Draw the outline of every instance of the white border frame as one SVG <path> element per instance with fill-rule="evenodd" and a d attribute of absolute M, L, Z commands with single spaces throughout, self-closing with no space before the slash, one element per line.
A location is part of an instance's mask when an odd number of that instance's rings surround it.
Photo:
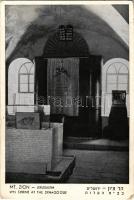
<path fill-rule="evenodd" d="M 2 67 L 0 69 L 1 73 L 0 74 L 0 127 L 0 139 L 1 143 L 0 148 L 1 156 L 0 171 L 1 179 L 0 177 L 1 193 L 1 198 L 14 198 L 19 199 L 21 198 L 38 199 L 40 198 L 49 200 L 56 199 L 54 200 L 60 199 L 69 200 L 76 199 L 80 199 L 84 200 L 89 199 L 100 199 L 100 198 L 108 200 L 116 199 L 121 200 L 132 199 L 134 194 L 134 164 L 133 160 L 134 142 L 134 133 L 133 135 L 134 127 L 134 88 L 133 84 L 134 76 L 134 65 L 133 67 L 134 59 L 134 47 L 133 18 L 133 3 L 130 1 L 2 1 L 0 4 L 0 13 L 1 13 L 0 17 L 1 25 L 0 23 L 1 28 L 0 35 L 0 63 Z M 130 138 L 129 143 L 130 147 L 129 154 L 130 155 L 129 159 L 130 173 L 129 184 L 118 184 L 113 186 L 119 187 L 124 187 L 125 194 L 124 196 L 102 195 L 103 196 L 97 195 L 85 195 L 85 191 L 87 186 L 95 186 L 102 187 L 104 186 L 109 187 L 114 185 L 112 184 L 105 185 L 103 184 L 55 184 L 48 184 L 51 185 L 55 185 L 56 190 L 67 190 L 69 194 L 65 195 L 35 195 L 37 194 L 31 195 L 18 195 L 20 194 L 13 195 L 9 193 L 9 188 L 11 184 L 5 184 L 5 49 L 5 10 L 5 5 L 49 5 L 47 4 L 55 5 L 81 5 L 85 4 L 85 5 L 89 4 L 94 5 L 100 4 L 105 5 L 116 4 L 120 5 L 121 4 L 129 5 L 129 20 L 130 18 L 129 25 L 129 59 L 130 63 L 129 65 L 130 97 Z M 37 185 L 35 184 L 30 184 L 30 187 Z M 15 183 L 15 187 L 19 186 Z"/>

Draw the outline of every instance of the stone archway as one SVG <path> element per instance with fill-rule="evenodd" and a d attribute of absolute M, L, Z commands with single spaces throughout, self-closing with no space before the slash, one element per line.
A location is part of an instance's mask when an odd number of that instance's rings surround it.
<path fill-rule="evenodd" d="M 51 35 L 48 39 L 44 48 L 43 55 L 44 57 L 48 58 L 52 58 L 57 57 L 55 58 L 61 57 L 59 58 L 72 57 L 89 57 L 90 51 L 89 53 L 89 48 L 85 40 L 81 34 L 73 31 L 73 39 L 71 40 L 60 40 L 59 37 L 59 32 L 57 32 Z"/>
<path fill-rule="evenodd" d="M 101 78 L 101 56 L 94 56 L 90 55 L 88 46 L 84 38 L 77 32 L 73 32 L 73 39 L 68 41 L 69 40 L 59 40 L 59 34 L 57 31 L 55 34 L 51 35 L 46 43 L 42 57 L 35 57 L 36 69 L 36 92 L 38 95 L 38 104 L 48 104 L 48 95 L 50 95 L 50 90 L 53 90 L 52 94 L 58 94 L 62 96 L 62 99 L 66 98 L 67 95 L 70 94 L 72 98 L 77 98 L 77 106 L 73 104 L 71 108 L 69 108 L 65 105 L 62 105 L 62 109 L 58 110 L 54 108 L 55 112 L 51 112 L 51 121 L 61 121 L 62 116 L 66 116 L 65 117 L 64 135 L 69 134 L 75 136 L 92 136 L 100 134 L 100 96 L 101 86 L 100 82 Z M 55 75 L 60 75 L 60 79 L 57 79 L 54 83 L 54 78 L 51 77 Z M 65 77 L 70 80 L 70 84 L 64 80 Z M 59 81 L 60 89 L 57 89 L 57 85 L 58 81 Z M 66 86 L 67 90 L 60 86 Z M 51 81 L 48 81 L 48 77 L 51 78 Z M 63 66 L 59 66 L 61 62 Z M 70 78 L 66 76 L 69 74 Z M 71 88 L 69 91 L 69 86 Z M 41 97 L 43 97 L 40 102 Z M 96 95 L 98 98 L 97 100 Z"/>

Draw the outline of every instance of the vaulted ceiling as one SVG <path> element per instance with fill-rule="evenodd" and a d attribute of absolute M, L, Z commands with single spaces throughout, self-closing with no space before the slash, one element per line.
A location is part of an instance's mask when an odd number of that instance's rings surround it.
<path fill-rule="evenodd" d="M 128 49 L 128 5 L 121 6 L 115 5 L 114 6 L 108 5 L 72 5 L 52 5 L 34 6 L 28 5 L 30 6 L 6 6 L 6 58 L 8 59 L 16 53 L 20 47 L 25 46 L 23 45 L 29 43 L 32 45 L 37 42 L 38 39 L 44 37 L 48 38 L 48 35 L 52 34 L 57 29 L 59 25 L 64 24 L 72 24 L 75 30 L 81 33 L 83 30 L 88 31 L 89 34 L 98 34 L 111 39 L 115 40 L 123 46 L 123 48 Z"/>

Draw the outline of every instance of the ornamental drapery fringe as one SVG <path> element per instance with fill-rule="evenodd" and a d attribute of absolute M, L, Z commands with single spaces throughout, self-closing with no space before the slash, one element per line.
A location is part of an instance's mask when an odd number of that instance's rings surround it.
<path fill-rule="evenodd" d="M 79 58 L 50 58 L 49 60 L 48 58 L 47 71 L 47 91 L 49 103 L 51 107 L 51 114 L 61 114 L 69 116 L 78 116 L 79 108 L 78 109 L 79 89 Z"/>

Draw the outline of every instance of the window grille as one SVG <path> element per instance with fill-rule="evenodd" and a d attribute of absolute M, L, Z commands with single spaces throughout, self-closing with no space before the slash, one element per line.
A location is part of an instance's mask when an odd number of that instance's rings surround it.
<path fill-rule="evenodd" d="M 31 67 L 31 63 L 27 62 L 28 63 L 25 63 L 20 67 L 18 80 L 19 80 L 18 83 L 18 87 L 19 93 L 34 93 L 34 69 L 33 64 Z"/>

